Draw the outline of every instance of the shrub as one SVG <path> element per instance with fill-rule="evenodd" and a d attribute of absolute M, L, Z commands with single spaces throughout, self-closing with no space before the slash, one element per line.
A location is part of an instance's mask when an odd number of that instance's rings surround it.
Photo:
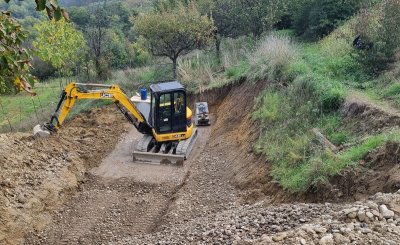
<path fill-rule="evenodd" d="M 278 37 L 273 35 L 269 35 L 261 42 L 249 58 L 250 66 L 247 77 L 252 81 L 266 80 L 271 81 L 286 81 L 288 78 L 288 70 L 290 65 L 297 57 L 297 49 L 288 37 Z"/>
<path fill-rule="evenodd" d="M 34 60 L 33 58 L 32 64 L 33 68 L 31 68 L 31 74 L 35 76 L 41 80 L 44 80 L 49 78 L 55 76 L 57 71 L 50 63 L 39 60 L 41 59 L 36 58 Z"/>
<path fill-rule="evenodd" d="M 243 61 L 237 65 L 229 67 L 226 69 L 225 74 L 226 75 L 228 79 L 234 80 L 238 80 L 246 76 L 247 72 L 249 68 L 249 65 L 247 61 Z"/>
<path fill-rule="evenodd" d="M 283 102 L 282 97 L 284 96 L 282 92 L 276 91 L 269 91 L 267 90 L 264 94 L 264 95 L 257 98 L 256 105 L 257 110 L 253 112 L 253 119 L 259 120 L 264 124 L 269 124 L 274 122 L 277 121 L 282 114 L 281 113 L 282 106 L 281 103 Z"/>
<path fill-rule="evenodd" d="M 293 11 L 294 18 L 294 22 L 293 24 L 297 34 L 309 39 L 317 39 L 326 36 L 344 21 L 354 14 L 358 10 L 362 3 L 367 1 L 361 0 L 305 0 L 303 4 L 301 4 L 299 8 Z"/>
<path fill-rule="evenodd" d="M 360 35 L 362 41 L 367 44 L 371 44 L 369 48 L 360 49 L 357 53 L 357 59 L 364 67 L 366 71 L 373 75 L 377 75 L 389 67 L 390 64 L 396 61 L 400 52 L 400 15 L 398 14 L 400 11 L 400 0 L 387 0 L 382 2 L 370 10 L 364 9 L 359 16 L 356 27 L 357 34 Z"/>

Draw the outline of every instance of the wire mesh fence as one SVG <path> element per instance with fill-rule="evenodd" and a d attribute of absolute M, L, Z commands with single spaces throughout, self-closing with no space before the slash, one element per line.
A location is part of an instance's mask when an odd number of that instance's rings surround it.
<path fill-rule="evenodd" d="M 24 131 L 32 128 L 34 125 L 42 123 L 49 119 L 59 98 L 60 93 L 65 83 L 48 82 L 50 83 L 39 83 L 35 88 L 36 96 L 30 96 L 23 92 L 19 94 L 2 96 L 0 98 L 0 132 L 3 133 L 19 131 Z"/>

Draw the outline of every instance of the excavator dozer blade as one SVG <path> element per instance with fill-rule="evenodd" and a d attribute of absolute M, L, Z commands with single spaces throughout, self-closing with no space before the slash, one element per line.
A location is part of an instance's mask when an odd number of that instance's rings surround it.
<path fill-rule="evenodd" d="M 183 155 L 170 154 L 166 154 L 149 152 L 144 152 L 134 151 L 133 156 L 133 161 L 135 161 L 152 164 L 166 164 L 179 165 L 183 165 L 183 163 L 185 159 Z"/>
<path fill-rule="evenodd" d="M 51 133 L 47 130 L 42 127 L 42 125 L 36 125 L 33 129 L 33 136 L 37 138 L 45 138 L 49 137 Z"/>
<path fill-rule="evenodd" d="M 188 140 L 180 141 L 175 150 L 171 150 L 167 153 L 158 152 L 158 153 L 151 151 L 153 150 L 147 151 L 143 149 L 148 149 L 146 144 L 150 144 L 151 140 L 151 136 L 146 136 L 141 140 L 133 153 L 133 161 L 135 161 L 152 164 L 164 164 L 183 165 L 184 160 L 188 158 L 194 146 L 198 136 L 197 129 L 195 129 L 193 134 Z M 175 154 L 171 153 L 175 152 Z"/>

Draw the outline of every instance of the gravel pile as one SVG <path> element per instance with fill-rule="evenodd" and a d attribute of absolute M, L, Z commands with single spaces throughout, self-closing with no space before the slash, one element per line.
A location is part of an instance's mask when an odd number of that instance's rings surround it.
<path fill-rule="evenodd" d="M 358 202 L 350 204 L 307 204 L 301 203 L 293 204 L 271 205 L 266 202 L 260 202 L 256 204 L 237 207 L 231 205 L 223 212 L 213 215 L 196 218 L 187 222 L 181 222 L 169 227 L 163 226 L 159 232 L 150 234 L 127 237 L 120 239 L 116 244 L 215 244 L 330 244 L 400 244 L 400 216 L 394 211 L 400 207 L 400 192 L 393 194 L 383 194 L 379 193 L 372 197 L 366 202 Z"/>

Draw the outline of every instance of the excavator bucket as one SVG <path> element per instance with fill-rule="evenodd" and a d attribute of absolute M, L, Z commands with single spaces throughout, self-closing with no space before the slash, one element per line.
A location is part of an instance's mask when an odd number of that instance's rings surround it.
<path fill-rule="evenodd" d="M 42 127 L 44 126 L 37 124 L 39 125 L 36 125 L 33 129 L 33 136 L 36 138 L 45 138 L 49 137 L 51 133 L 46 129 Z"/>
<path fill-rule="evenodd" d="M 153 137 L 149 135 L 144 136 L 137 144 L 136 149 L 133 153 L 133 161 L 138 162 L 153 164 L 164 164 L 183 165 L 184 160 L 188 159 L 189 156 L 197 139 L 198 133 L 196 128 L 192 135 L 189 139 L 181 141 L 176 145 L 170 146 L 164 144 L 160 147 L 155 146 L 152 141 Z"/>

